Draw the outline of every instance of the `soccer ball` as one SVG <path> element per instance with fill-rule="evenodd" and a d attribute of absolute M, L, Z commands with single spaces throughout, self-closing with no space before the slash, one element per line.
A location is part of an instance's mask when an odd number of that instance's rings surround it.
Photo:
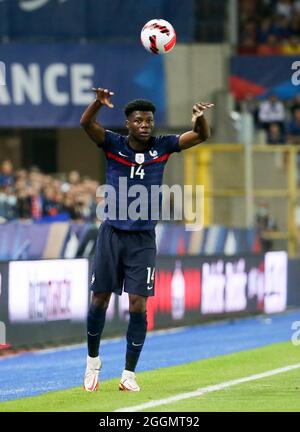
<path fill-rule="evenodd" d="M 141 41 L 146 50 L 154 54 L 164 54 L 171 51 L 174 47 L 176 43 L 176 34 L 174 29 L 171 24 L 167 21 L 162 19 L 153 19 L 146 23 L 141 32 Z"/>

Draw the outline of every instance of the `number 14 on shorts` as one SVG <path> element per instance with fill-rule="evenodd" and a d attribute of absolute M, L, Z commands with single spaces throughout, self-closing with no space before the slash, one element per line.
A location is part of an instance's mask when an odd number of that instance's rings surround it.
<path fill-rule="evenodd" d="M 156 267 L 147 267 L 147 289 L 149 290 L 153 289 L 154 284 L 155 268 Z"/>

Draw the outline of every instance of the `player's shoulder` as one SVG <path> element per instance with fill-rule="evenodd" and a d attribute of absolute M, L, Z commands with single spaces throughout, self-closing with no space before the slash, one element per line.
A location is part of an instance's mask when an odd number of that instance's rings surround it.
<path fill-rule="evenodd" d="M 116 132 L 114 132 L 108 129 L 105 129 L 104 146 L 103 144 L 104 151 L 107 147 L 108 148 L 112 149 L 115 145 L 116 146 L 124 145 L 125 136 L 120 134 Z"/>
<path fill-rule="evenodd" d="M 116 132 L 112 131 L 108 129 L 105 129 L 105 140 L 110 140 L 114 141 L 119 140 L 123 138 L 124 138 L 124 136 Z"/>
<path fill-rule="evenodd" d="M 177 152 L 180 151 L 179 144 L 180 135 L 176 134 L 162 134 L 164 135 L 159 135 L 155 137 L 155 142 L 154 146 L 160 148 L 158 149 L 163 150 L 167 153 Z"/>
<path fill-rule="evenodd" d="M 162 134 L 154 137 L 157 142 L 165 142 L 177 140 L 179 139 L 180 135 L 176 134 Z"/>

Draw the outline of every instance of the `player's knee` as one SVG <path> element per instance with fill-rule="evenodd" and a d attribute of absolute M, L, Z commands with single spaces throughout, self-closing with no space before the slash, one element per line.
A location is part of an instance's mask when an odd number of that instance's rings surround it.
<path fill-rule="evenodd" d="M 111 295 L 111 293 L 93 293 L 92 299 L 92 303 L 96 309 L 105 309 L 108 307 Z"/>
<path fill-rule="evenodd" d="M 129 311 L 132 312 L 142 313 L 146 312 L 146 306 L 147 298 L 139 296 L 130 296 L 129 299 Z"/>

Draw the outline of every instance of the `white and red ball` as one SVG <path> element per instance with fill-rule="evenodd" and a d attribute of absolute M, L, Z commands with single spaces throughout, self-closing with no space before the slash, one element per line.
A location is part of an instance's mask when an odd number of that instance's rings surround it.
<path fill-rule="evenodd" d="M 174 29 L 171 24 L 167 21 L 162 19 L 153 19 L 146 23 L 141 32 L 141 41 L 146 50 L 154 54 L 164 54 L 171 51 L 174 47 L 176 43 L 176 34 Z"/>

